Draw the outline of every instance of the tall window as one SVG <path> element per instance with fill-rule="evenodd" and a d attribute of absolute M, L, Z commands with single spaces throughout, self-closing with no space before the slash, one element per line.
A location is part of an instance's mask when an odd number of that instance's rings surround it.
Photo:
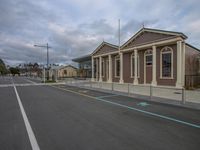
<path fill-rule="evenodd" d="M 147 67 L 152 65 L 152 50 L 147 50 L 145 53 L 146 61 L 146 65 Z"/>
<path fill-rule="evenodd" d="M 115 58 L 115 76 L 118 77 L 120 76 L 120 58 L 121 57 L 117 56 Z"/>
<path fill-rule="evenodd" d="M 173 52 L 172 48 L 168 47 L 164 47 L 161 51 L 161 77 L 163 77 L 172 78 L 173 74 Z"/>
<path fill-rule="evenodd" d="M 131 76 L 134 77 L 135 67 L 135 59 L 134 52 L 131 56 Z M 139 78 L 139 56 L 137 56 L 137 75 Z"/>

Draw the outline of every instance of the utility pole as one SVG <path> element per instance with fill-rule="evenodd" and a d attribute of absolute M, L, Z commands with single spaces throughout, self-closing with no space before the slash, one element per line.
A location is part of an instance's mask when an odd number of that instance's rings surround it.
<path fill-rule="evenodd" d="M 118 49 L 120 53 L 120 44 L 121 40 L 120 42 L 121 38 L 120 40 L 120 33 L 121 35 L 120 30 L 120 18 L 118 21 L 118 47 L 119 45 Z"/>
<path fill-rule="evenodd" d="M 48 42 L 46 48 L 47 46 L 47 69 L 49 66 L 49 48 L 51 47 L 48 46 Z"/>
<path fill-rule="evenodd" d="M 45 45 L 34 45 L 34 47 L 42 47 L 47 48 L 47 80 L 49 80 L 49 70 L 48 72 L 49 68 L 49 48 L 53 48 L 49 46 L 48 43 Z M 44 68 L 44 70 L 45 70 L 45 69 Z M 45 82 L 45 79 L 44 80 Z"/>

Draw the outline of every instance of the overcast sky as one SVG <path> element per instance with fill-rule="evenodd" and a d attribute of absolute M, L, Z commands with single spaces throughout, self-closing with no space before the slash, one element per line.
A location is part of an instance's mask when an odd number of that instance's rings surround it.
<path fill-rule="evenodd" d="M 33 47 L 34 44 L 44 45 L 48 42 L 51 47 L 50 52 L 50 63 L 60 63 L 64 64 L 71 63 L 72 58 L 77 57 L 91 53 L 103 40 L 116 44 L 118 43 L 118 39 L 117 35 L 118 29 L 118 20 L 120 17 L 121 23 L 121 36 L 122 44 L 141 28 L 144 22 L 145 27 L 182 32 L 188 36 L 187 42 L 200 49 L 200 0 L 97 0 L 16 0 L 0 0 L 0 56 L 8 65 L 13 65 L 21 63 L 36 62 L 42 63 L 46 62 L 46 48 L 41 48 Z"/>

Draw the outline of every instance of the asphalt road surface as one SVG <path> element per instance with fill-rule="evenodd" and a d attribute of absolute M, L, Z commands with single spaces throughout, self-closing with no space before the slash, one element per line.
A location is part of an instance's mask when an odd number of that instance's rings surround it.
<path fill-rule="evenodd" d="M 200 110 L 190 109 L 174 106 L 139 100 L 124 96 L 79 88 L 65 85 L 41 85 L 39 80 L 22 77 L 0 77 L 0 146 L 0 150 L 85 150 L 200 150 Z M 8 85 L 7 87 L 1 85 Z"/>

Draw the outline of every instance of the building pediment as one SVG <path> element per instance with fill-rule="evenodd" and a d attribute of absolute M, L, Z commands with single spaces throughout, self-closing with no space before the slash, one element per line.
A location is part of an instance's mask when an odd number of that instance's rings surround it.
<path fill-rule="evenodd" d="M 104 54 L 112 52 L 118 51 L 118 46 L 105 42 L 102 42 L 94 51 L 92 54 L 92 56 Z"/>
<path fill-rule="evenodd" d="M 182 33 L 178 32 L 176 32 L 161 30 L 145 28 L 143 28 L 139 31 L 133 36 L 125 43 L 121 46 L 121 49 L 124 49 L 133 47 L 139 45 L 152 43 L 154 42 L 161 41 L 177 37 L 182 37 L 184 39 L 188 38 Z"/>

